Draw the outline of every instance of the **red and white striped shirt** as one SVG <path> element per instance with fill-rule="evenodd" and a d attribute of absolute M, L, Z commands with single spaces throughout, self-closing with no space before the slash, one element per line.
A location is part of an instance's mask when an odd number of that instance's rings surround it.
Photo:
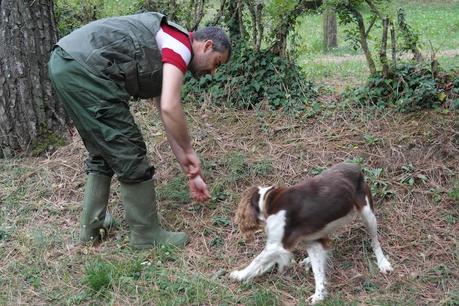
<path fill-rule="evenodd" d="M 160 29 L 157 33 L 155 38 L 159 48 L 161 49 L 163 63 L 169 63 L 177 67 L 185 74 L 187 70 L 187 66 L 191 60 L 192 52 L 190 39 L 187 35 L 176 29 L 166 23 L 162 23 Z"/>

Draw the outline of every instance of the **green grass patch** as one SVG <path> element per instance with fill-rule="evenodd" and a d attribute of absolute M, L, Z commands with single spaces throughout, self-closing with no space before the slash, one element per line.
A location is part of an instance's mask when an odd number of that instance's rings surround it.
<path fill-rule="evenodd" d="M 104 289 L 107 289 L 111 287 L 113 281 L 113 277 L 115 272 L 115 268 L 112 263 L 104 261 L 98 259 L 87 264 L 85 268 L 85 276 L 83 282 L 85 284 L 93 291 L 97 293 Z"/>
<path fill-rule="evenodd" d="M 188 204 L 191 200 L 188 189 L 186 188 L 187 184 L 187 177 L 182 174 L 180 174 L 170 180 L 164 185 L 158 186 L 157 191 L 157 197 L 159 201 L 164 200 L 171 201 L 177 204 Z"/>

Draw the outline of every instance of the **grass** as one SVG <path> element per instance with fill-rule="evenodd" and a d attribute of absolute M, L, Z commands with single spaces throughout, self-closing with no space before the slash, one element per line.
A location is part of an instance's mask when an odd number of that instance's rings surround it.
<path fill-rule="evenodd" d="M 339 47 L 327 54 L 322 52 L 322 16 L 317 13 L 300 18 L 296 29 L 299 36 L 297 40 L 299 58 L 299 62 L 309 78 L 321 82 L 329 83 L 332 77 L 332 84 L 337 84 L 338 89 L 342 89 L 347 84 L 352 85 L 364 82 L 368 73 L 368 68 L 360 50 L 354 50 L 351 43 L 345 40 L 345 31 L 349 26 L 338 25 L 338 43 Z M 395 1 L 393 6 L 394 12 L 396 8 L 401 7 L 405 9 L 407 22 L 419 36 L 420 47 L 424 55 L 428 57 L 434 52 L 438 55 L 438 59 L 442 67 L 447 70 L 459 68 L 459 55 L 442 54 L 443 51 L 458 49 L 459 41 L 459 4 L 458 0 L 446 1 Z M 370 40 L 370 46 L 373 50 L 373 55 L 377 56 L 376 49 L 380 47 Z M 373 37 L 380 38 L 380 29 L 374 29 Z"/>
<path fill-rule="evenodd" d="M 314 285 L 312 274 L 293 264 L 285 274 L 270 273 L 247 284 L 237 284 L 227 279 L 227 273 L 248 263 L 263 247 L 263 234 L 251 243 L 242 239 L 233 223 L 234 211 L 242 191 L 253 184 L 293 184 L 306 175 L 314 175 L 338 161 L 351 161 L 361 164 L 374 191 L 382 245 L 396 269 L 388 276 L 379 275 L 368 239 L 358 222 L 343 229 L 334 238 L 328 275 L 330 296 L 322 305 L 392 305 L 423 304 L 454 305 L 458 295 L 455 285 L 459 271 L 456 230 L 459 213 L 457 206 L 458 182 L 457 114 L 432 111 L 407 114 L 348 108 L 342 105 L 309 119 L 292 118 L 280 113 L 259 110 L 240 112 L 223 109 L 185 105 L 195 148 L 202 157 L 206 179 L 212 191 L 212 200 L 206 204 L 192 203 L 187 196 L 186 182 L 178 174 L 178 166 L 166 142 L 165 135 L 158 130 L 159 117 L 146 102 L 133 105 L 133 112 L 144 133 L 157 170 L 157 189 L 162 198 L 158 203 L 162 222 L 166 228 L 186 231 L 192 240 L 185 249 L 161 248 L 136 252 L 127 246 L 128 234 L 116 179 L 112 188 L 110 210 L 118 222 L 117 226 L 99 246 L 78 245 L 78 221 L 85 177 L 83 163 L 85 149 L 78 138 L 48 156 L 0 161 L 0 180 L 1 208 L 0 255 L 3 259 L 0 269 L 0 304 L 75 304 L 236 305 L 305 305 Z M 294 252 L 295 259 L 300 260 L 307 255 L 301 244 Z"/>

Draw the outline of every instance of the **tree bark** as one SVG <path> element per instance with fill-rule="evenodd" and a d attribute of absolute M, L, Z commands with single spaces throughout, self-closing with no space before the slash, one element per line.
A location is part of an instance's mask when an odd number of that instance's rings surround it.
<path fill-rule="evenodd" d="M 391 35 L 392 59 L 392 63 L 394 71 L 396 71 L 397 65 L 397 39 L 396 34 L 395 27 L 393 23 L 391 23 L 391 29 L 390 31 Z"/>
<path fill-rule="evenodd" d="M 249 1 L 245 0 L 252 20 L 252 37 L 253 45 L 256 51 L 260 51 L 261 44 L 263 37 L 262 13 L 263 7 L 263 2 L 260 0 L 253 1 Z"/>
<path fill-rule="evenodd" d="M 332 9 L 328 9 L 324 12 L 323 19 L 323 23 L 324 45 L 324 51 L 329 51 L 334 48 L 338 47 L 337 38 L 337 20 L 335 11 Z"/>
<path fill-rule="evenodd" d="M 32 150 L 39 137 L 52 131 L 59 134 L 65 130 L 66 118 L 63 108 L 54 97 L 47 71 L 47 64 L 51 50 L 57 38 L 57 32 L 54 20 L 53 0 L 0 0 L 0 131 L 1 157 L 10 157 L 19 152 Z"/>
<path fill-rule="evenodd" d="M 382 21 L 382 25 L 383 27 L 381 43 L 380 55 L 380 59 L 382 66 L 382 72 L 384 77 L 387 78 L 389 74 L 389 66 L 387 56 L 387 45 L 388 33 L 389 21 L 388 17 L 384 17 Z"/>

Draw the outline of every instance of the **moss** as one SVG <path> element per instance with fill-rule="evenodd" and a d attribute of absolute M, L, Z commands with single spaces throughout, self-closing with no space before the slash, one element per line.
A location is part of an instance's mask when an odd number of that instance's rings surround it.
<path fill-rule="evenodd" d="M 32 156 L 39 156 L 46 152 L 52 151 L 59 147 L 66 145 L 66 141 L 64 137 L 52 131 L 43 129 L 40 133 L 38 138 L 31 152 Z"/>

